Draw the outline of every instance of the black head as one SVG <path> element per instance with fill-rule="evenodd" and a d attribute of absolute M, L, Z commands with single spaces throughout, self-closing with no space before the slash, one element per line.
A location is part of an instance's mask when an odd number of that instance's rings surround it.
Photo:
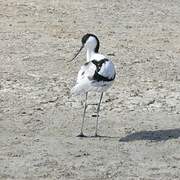
<path fill-rule="evenodd" d="M 98 53 L 100 44 L 99 40 L 96 35 L 92 34 L 88 34 L 90 33 L 87 34 L 83 36 L 81 42 L 82 40 L 82 45 L 84 46 L 87 41 L 90 37 L 94 37 L 95 38 L 97 43 L 95 48 L 95 52 Z"/>
<path fill-rule="evenodd" d="M 98 53 L 99 49 L 100 43 L 98 39 L 94 34 L 89 34 L 89 33 L 85 35 L 84 35 L 81 40 L 82 44 L 81 48 L 79 50 L 71 61 L 75 59 L 84 47 L 88 44 L 88 46 L 91 46 L 91 44 L 93 48 L 96 53 Z"/>

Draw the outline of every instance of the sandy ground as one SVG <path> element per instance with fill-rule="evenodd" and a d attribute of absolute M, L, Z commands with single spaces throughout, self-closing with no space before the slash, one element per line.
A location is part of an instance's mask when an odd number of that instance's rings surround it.
<path fill-rule="evenodd" d="M 86 0 L 61 0 L 57 1 L 39 0 L 0 0 L 0 6 L 0 147 L 0 179 L 33 179 L 66 179 L 101 180 L 105 179 L 126 180 L 169 180 L 180 179 L 180 37 L 180 0 L 120 0 Z M 80 130 L 84 97 L 71 97 L 69 92 L 74 84 L 80 65 L 85 62 L 85 50 L 79 57 L 76 63 L 67 63 L 81 45 L 81 36 L 88 32 L 95 33 L 101 41 L 101 52 L 111 58 L 116 66 L 117 74 L 116 81 L 112 87 L 104 96 L 100 115 L 99 134 L 103 137 L 97 138 L 89 137 L 94 134 L 95 118 L 91 116 L 96 112 L 95 107 L 89 107 L 84 131 L 88 138 L 76 138 Z M 91 93 L 90 98 L 91 102 L 96 102 L 100 94 Z"/>

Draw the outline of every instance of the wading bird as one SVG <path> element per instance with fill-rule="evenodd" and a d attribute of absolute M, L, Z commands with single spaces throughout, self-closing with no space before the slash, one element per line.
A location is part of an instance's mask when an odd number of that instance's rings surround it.
<path fill-rule="evenodd" d="M 84 110 L 81 128 L 81 131 L 78 137 L 86 137 L 83 133 L 83 129 L 85 116 L 88 105 L 87 101 L 88 97 L 88 92 L 93 91 L 102 93 L 100 95 L 100 99 L 97 108 L 97 116 L 95 133 L 95 137 L 99 136 L 97 132 L 98 128 L 98 123 L 100 107 L 101 101 L 103 96 L 103 92 L 105 92 L 112 84 L 114 80 L 116 75 L 115 68 L 111 60 L 107 59 L 104 55 L 100 54 L 99 51 L 100 43 L 97 37 L 93 34 L 87 34 L 82 37 L 82 45 L 77 54 L 73 57 L 72 62 L 78 55 L 84 47 L 87 49 L 87 62 L 82 66 L 81 67 L 78 73 L 76 84 L 72 89 L 71 92 L 74 95 L 86 94 L 85 101 Z"/>

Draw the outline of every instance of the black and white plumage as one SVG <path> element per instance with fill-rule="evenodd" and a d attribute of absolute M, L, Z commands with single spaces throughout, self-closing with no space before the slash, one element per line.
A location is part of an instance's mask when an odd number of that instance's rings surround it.
<path fill-rule="evenodd" d="M 84 47 L 87 49 L 87 62 L 82 66 L 81 67 L 78 73 L 76 84 L 72 89 L 71 92 L 74 95 L 79 95 L 85 93 L 86 93 L 86 98 L 84 112 L 81 130 L 80 136 L 84 136 L 83 133 L 83 127 L 86 110 L 87 106 L 88 106 L 87 101 L 88 92 L 93 91 L 97 92 L 101 92 L 101 95 L 97 111 L 97 119 L 95 136 L 97 136 L 97 130 L 99 113 L 100 105 L 102 99 L 103 93 L 104 92 L 111 86 L 114 80 L 116 75 L 115 68 L 111 60 L 108 59 L 103 55 L 99 53 L 99 49 L 100 43 L 98 39 L 95 35 L 91 34 L 87 34 L 83 36 L 82 41 L 82 45 L 80 49 L 73 59 L 72 59 L 73 61 Z"/>

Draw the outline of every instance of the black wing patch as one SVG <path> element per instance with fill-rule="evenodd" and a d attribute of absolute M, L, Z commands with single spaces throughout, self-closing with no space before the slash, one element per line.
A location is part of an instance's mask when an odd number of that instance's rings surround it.
<path fill-rule="evenodd" d="M 94 74 L 92 79 L 99 82 L 100 81 L 111 81 L 115 79 L 115 74 L 114 77 L 109 79 L 108 77 L 105 77 L 101 75 L 98 73 L 100 70 L 102 66 L 105 62 L 110 61 L 107 59 L 103 59 L 99 61 L 93 60 L 92 63 L 96 65 L 96 70 Z"/>
<path fill-rule="evenodd" d="M 103 64 L 107 61 L 110 61 L 107 59 L 103 59 L 99 61 L 93 60 L 92 62 L 95 66 L 96 64 L 96 71 L 99 72 Z"/>
<path fill-rule="evenodd" d="M 105 82 L 109 81 L 113 81 L 115 78 L 115 74 L 114 77 L 109 79 L 108 77 L 105 77 L 97 73 L 99 72 L 95 71 L 93 78 L 93 80 L 98 81 L 98 82 L 101 81 L 107 81 Z"/>
<path fill-rule="evenodd" d="M 87 62 L 83 65 L 85 66 L 89 65 L 90 62 Z"/>

